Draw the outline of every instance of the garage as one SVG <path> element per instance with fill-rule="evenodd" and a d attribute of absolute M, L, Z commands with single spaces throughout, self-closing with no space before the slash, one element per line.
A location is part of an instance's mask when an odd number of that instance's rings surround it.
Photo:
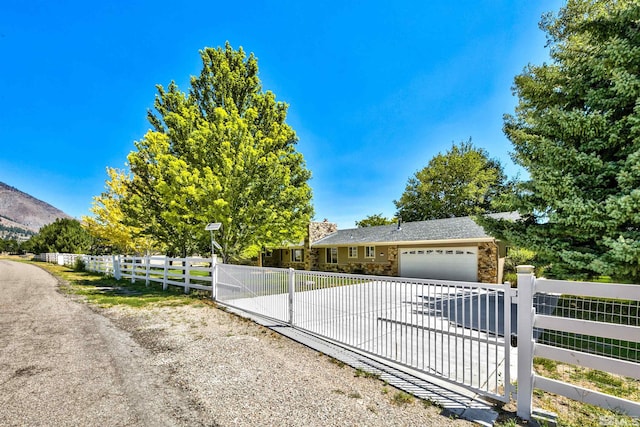
<path fill-rule="evenodd" d="M 405 277 L 425 278 L 446 280 L 469 281 L 473 282 L 477 281 L 478 271 L 478 248 L 474 246 L 470 247 L 445 247 L 399 248 L 399 268 L 400 276 Z"/>

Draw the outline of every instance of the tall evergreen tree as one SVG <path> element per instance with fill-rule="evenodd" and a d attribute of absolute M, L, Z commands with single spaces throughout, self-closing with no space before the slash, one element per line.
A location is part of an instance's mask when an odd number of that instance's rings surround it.
<path fill-rule="evenodd" d="M 173 82 L 166 89 L 159 85 L 154 111 L 149 111 L 148 118 L 154 129 L 145 135 L 128 157 L 132 178 L 124 207 L 128 218 L 146 234 L 154 236 L 172 252 L 184 255 L 195 251 L 208 252 L 209 238 L 203 227 L 209 222 L 221 222 L 223 226 L 217 237 L 225 259 L 257 254 L 261 246 L 273 246 L 300 239 L 312 214 L 310 176 L 301 154 L 295 150 L 296 133 L 286 122 L 287 105 L 277 100 L 271 91 L 263 91 L 258 75 L 257 60 L 253 54 L 246 56 L 242 48 L 236 51 L 227 43 L 224 48 L 206 48 L 200 52 L 203 66 L 200 75 L 192 77 L 188 94 L 182 93 Z"/>
<path fill-rule="evenodd" d="M 640 4 L 635 0 L 570 0 L 558 13 L 544 16 L 540 26 L 547 33 L 552 63 L 538 66 L 530 65 L 515 79 L 514 91 L 520 100 L 514 114 L 505 116 L 504 131 L 514 146 L 513 159 L 529 172 L 530 179 L 521 185 L 517 194 L 508 201 L 508 205 L 521 213 L 521 220 L 514 223 L 486 220 L 482 223 L 495 234 L 518 246 L 534 250 L 541 261 L 551 264 L 548 275 L 567 277 L 585 277 L 604 274 L 622 278 L 640 279 Z"/>

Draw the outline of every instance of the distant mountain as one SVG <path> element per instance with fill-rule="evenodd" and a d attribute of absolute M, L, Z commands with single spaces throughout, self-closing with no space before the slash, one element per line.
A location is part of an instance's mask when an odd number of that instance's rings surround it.
<path fill-rule="evenodd" d="M 71 218 L 69 215 L 47 203 L 40 200 L 15 188 L 0 182 L 0 238 L 16 238 L 19 240 L 25 240 L 35 233 L 43 226 L 51 223 L 60 218 Z"/>

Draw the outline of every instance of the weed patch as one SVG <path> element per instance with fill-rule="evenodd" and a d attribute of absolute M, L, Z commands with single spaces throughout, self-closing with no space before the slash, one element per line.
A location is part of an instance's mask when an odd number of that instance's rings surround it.
<path fill-rule="evenodd" d="M 330 357 L 329 359 L 330 363 L 332 363 L 338 366 L 338 367 L 343 368 L 345 365 L 345 363 L 333 357 Z"/>
<path fill-rule="evenodd" d="M 541 358 L 534 358 L 534 368 L 538 374 L 546 377 L 553 378 L 589 389 L 598 391 L 634 401 L 640 401 L 640 381 L 604 372 L 558 362 L 549 361 Z M 577 427 L 605 425 L 626 426 L 635 426 L 639 425 L 636 420 L 614 412 L 595 406 L 583 403 L 535 389 L 534 394 L 534 406 L 558 414 L 558 426 Z"/>
<path fill-rule="evenodd" d="M 380 379 L 380 374 L 368 372 L 358 367 L 355 371 L 354 376 L 357 377 Z"/>
<path fill-rule="evenodd" d="M 402 391 L 398 391 L 393 395 L 392 400 L 393 403 L 400 406 L 407 405 L 413 403 L 413 402 L 415 398 L 410 394 Z"/>

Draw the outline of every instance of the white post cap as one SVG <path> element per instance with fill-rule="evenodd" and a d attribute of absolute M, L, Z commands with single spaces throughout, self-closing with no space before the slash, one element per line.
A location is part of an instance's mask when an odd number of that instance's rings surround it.
<path fill-rule="evenodd" d="M 517 274 L 532 274 L 534 271 L 535 267 L 531 265 L 518 265 L 516 268 Z"/>

